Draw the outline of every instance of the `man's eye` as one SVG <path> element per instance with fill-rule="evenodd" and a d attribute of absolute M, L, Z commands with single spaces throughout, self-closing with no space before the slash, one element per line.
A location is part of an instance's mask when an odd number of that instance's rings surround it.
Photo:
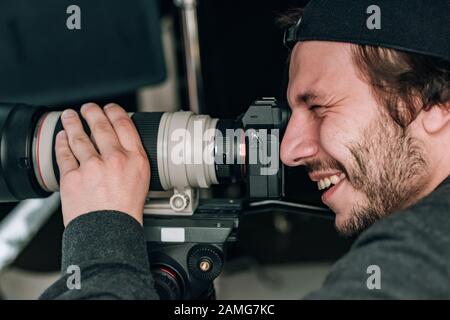
<path fill-rule="evenodd" d="M 313 113 L 316 117 L 323 118 L 325 116 L 326 112 L 326 106 L 320 105 L 312 105 L 309 107 L 309 111 Z"/>
<path fill-rule="evenodd" d="M 318 109 L 322 107 L 323 106 L 317 105 L 311 105 L 309 108 L 310 111 L 313 111 Z"/>

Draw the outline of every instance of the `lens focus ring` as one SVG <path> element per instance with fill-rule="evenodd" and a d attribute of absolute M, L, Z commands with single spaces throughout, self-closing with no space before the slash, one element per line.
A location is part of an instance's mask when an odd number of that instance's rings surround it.
<path fill-rule="evenodd" d="M 149 113 L 136 113 L 131 117 L 136 127 L 139 134 L 150 163 L 151 171 L 150 190 L 156 191 L 160 191 L 164 190 L 161 184 L 158 168 L 157 156 L 158 154 L 157 146 L 158 134 L 159 126 L 163 112 L 151 112 Z"/>

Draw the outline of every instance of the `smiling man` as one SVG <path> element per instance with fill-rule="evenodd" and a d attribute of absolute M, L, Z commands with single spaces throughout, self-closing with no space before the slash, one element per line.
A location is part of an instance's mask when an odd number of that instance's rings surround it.
<path fill-rule="evenodd" d="M 292 112 L 281 146 L 281 161 L 290 166 L 306 166 L 312 179 L 324 193 L 321 200 L 336 213 L 336 228 L 345 235 L 359 235 L 350 252 L 335 264 L 321 289 L 308 295 L 309 299 L 382 298 L 450 298 L 450 135 L 450 2 L 446 0 L 354 0 L 312 0 L 304 11 L 298 11 L 283 18 L 291 25 L 285 40 L 292 47 L 287 95 Z M 63 130 L 58 136 L 56 147 L 57 162 L 61 173 L 61 200 L 66 227 L 63 240 L 63 273 L 69 265 L 80 266 L 81 272 L 81 290 L 69 290 L 66 285 L 67 273 L 41 296 L 45 299 L 157 299 L 149 266 L 142 226 L 143 206 L 148 188 L 149 166 L 135 127 L 123 109 L 113 103 L 103 109 L 94 104 L 86 104 L 80 112 L 92 129 L 97 149 L 86 134 L 76 113 L 67 109 L 62 116 Z"/>
<path fill-rule="evenodd" d="M 310 177 L 323 192 L 322 200 L 336 215 L 335 224 L 338 231 L 347 236 L 359 235 L 351 251 L 334 266 L 321 289 L 309 295 L 308 298 L 450 298 L 450 129 L 450 48 L 449 1 L 376 1 L 380 28 L 369 28 L 369 7 L 374 7 L 372 1 L 312 1 L 305 9 L 292 12 L 281 20 L 291 25 L 286 40 L 291 50 L 287 97 L 292 113 L 281 147 L 281 159 L 287 166 L 306 166 Z M 377 286 L 370 286 L 371 270 L 377 270 Z"/>
<path fill-rule="evenodd" d="M 292 52 L 288 98 L 292 111 L 292 116 L 283 141 L 281 152 L 283 161 L 289 166 L 304 165 L 309 169 L 310 178 L 318 184 L 319 190 L 326 189 L 321 199 L 336 213 L 336 225 L 339 231 L 349 235 L 360 231 L 394 210 L 404 207 L 427 194 L 450 174 L 450 139 L 445 139 L 448 134 L 447 122 L 450 118 L 444 99 L 448 99 L 448 92 L 435 92 L 434 88 L 427 92 L 418 92 L 417 105 L 433 98 L 429 94 L 440 94 L 434 108 L 420 113 L 413 122 L 401 126 L 392 118 L 384 104 L 382 93 L 378 93 L 370 82 L 370 75 L 365 75 L 367 64 L 363 60 L 377 57 L 377 68 L 384 68 L 388 73 L 415 72 L 406 54 L 380 48 L 359 47 L 352 44 L 315 41 L 307 41 L 296 46 Z M 418 61 L 427 62 L 427 58 L 416 57 Z M 406 87 L 415 83 L 398 84 Z M 396 96 L 399 100 L 403 98 L 399 92 Z M 392 60 L 384 61 L 390 55 Z M 421 107 L 411 105 L 415 110 Z M 376 80 L 385 75 L 379 74 Z M 433 78 L 427 81 L 440 81 Z M 413 83 L 419 80 L 411 79 Z M 433 75 L 423 74 L 424 77 Z"/>

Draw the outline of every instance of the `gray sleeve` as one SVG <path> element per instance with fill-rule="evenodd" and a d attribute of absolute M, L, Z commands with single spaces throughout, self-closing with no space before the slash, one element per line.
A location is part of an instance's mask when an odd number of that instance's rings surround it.
<path fill-rule="evenodd" d="M 142 226 L 134 219 L 125 213 L 114 211 L 96 211 L 81 216 L 73 220 L 67 227 L 63 234 L 62 253 L 62 276 L 41 295 L 40 299 L 158 299 L 149 265 L 148 256 Z M 69 289 L 68 282 L 74 284 L 73 272 L 70 266 L 76 266 L 80 271 L 80 289 Z"/>
<path fill-rule="evenodd" d="M 446 299 L 450 298 L 448 283 L 449 279 L 448 252 L 448 241 L 431 236 L 427 229 L 415 225 L 404 219 L 398 219 L 394 221 L 381 222 L 373 226 L 360 236 L 348 254 L 339 260 L 332 268 L 325 281 L 320 289 L 307 295 L 304 299 Z M 379 289 L 374 273 L 379 273 Z M 369 269 L 370 266 L 379 267 L 379 272 Z"/>

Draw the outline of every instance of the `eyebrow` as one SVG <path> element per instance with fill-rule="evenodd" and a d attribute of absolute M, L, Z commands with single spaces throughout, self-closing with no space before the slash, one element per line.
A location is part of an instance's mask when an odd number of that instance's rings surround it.
<path fill-rule="evenodd" d="M 316 91 L 310 90 L 306 90 L 308 91 L 305 91 L 296 95 L 295 102 L 298 104 L 310 104 L 314 102 L 316 102 L 323 101 L 324 97 L 325 96 Z"/>

